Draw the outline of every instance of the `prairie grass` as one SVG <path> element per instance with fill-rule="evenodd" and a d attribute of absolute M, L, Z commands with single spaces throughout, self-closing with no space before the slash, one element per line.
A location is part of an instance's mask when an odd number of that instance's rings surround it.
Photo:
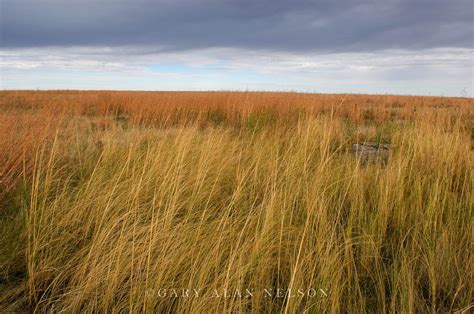
<path fill-rule="evenodd" d="M 320 95 L 281 93 L 236 93 L 30 92 L 0 92 L 1 165 L 0 190 L 0 307 L 1 311 L 58 312 L 283 312 L 287 313 L 440 312 L 469 311 L 474 293 L 473 258 L 473 99 L 352 95 Z M 389 162 L 363 165 L 347 150 L 353 143 L 367 141 L 391 144 Z"/>

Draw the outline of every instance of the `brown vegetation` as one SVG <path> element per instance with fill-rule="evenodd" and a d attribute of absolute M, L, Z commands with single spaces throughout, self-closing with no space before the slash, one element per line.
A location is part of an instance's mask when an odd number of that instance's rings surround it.
<path fill-rule="evenodd" d="M 0 100 L 0 311 L 81 311 L 276 312 L 441 312 L 468 309 L 474 292 L 472 266 L 472 191 L 474 99 L 400 96 L 327 95 L 288 93 L 53 91 L 1 91 Z M 363 165 L 349 152 L 352 144 L 367 141 L 391 145 L 388 162 Z M 174 297 L 169 294 L 172 288 L 218 290 L 222 297 Z M 316 289 L 317 295 L 267 296 L 264 289 Z M 254 295 L 243 297 L 234 292 L 252 290 Z M 235 294 L 222 298 L 223 288 Z M 166 298 L 157 293 L 168 288 Z"/>

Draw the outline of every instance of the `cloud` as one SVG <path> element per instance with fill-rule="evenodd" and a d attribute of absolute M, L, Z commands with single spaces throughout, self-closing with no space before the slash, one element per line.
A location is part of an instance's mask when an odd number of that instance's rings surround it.
<path fill-rule="evenodd" d="M 409 49 L 413 50 L 448 47 L 472 48 L 474 39 L 472 4 L 471 0 L 392 0 L 382 1 L 360 0 L 321 0 L 317 1 L 305 0 L 163 0 L 159 1 L 145 0 L 124 1 L 120 0 L 83 0 L 79 1 L 47 0 L 0 0 L 2 7 L 2 48 L 59 46 L 118 47 L 141 45 L 160 50 L 176 51 L 211 48 L 232 48 L 256 50 L 260 49 L 277 51 L 362 52 L 390 49 Z"/>
<path fill-rule="evenodd" d="M 64 88 L 159 89 L 234 89 L 291 90 L 328 92 L 343 92 L 458 95 L 465 86 L 472 96 L 474 37 L 473 5 L 471 0 L 317 0 L 80 0 L 0 0 L 0 88 Z"/>
<path fill-rule="evenodd" d="M 64 88 L 153 89 L 171 89 L 175 90 L 198 89 L 221 89 L 294 90 L 314 92 L 347 92 L 370 93 L 425 94 L 458 96 L 465 86 L 471 96 L 472 74 L 472 49 L 460 48 L 440 48 L 420 50 L 385 50 L 374 52 L 327 53 L 266 51 L 235 48 L 210 48 L 185 51 L 155 51 L 146 47 L 137 46 L 132 48 L 90 47 L 44 48 L 12 49 L 0 52 L 0 72 L 4 74 L 3 84 L 5 88 Z M 44 78 L 51 76 L 58 77 L 54 84 Z M 86 80 L 92 76 L 94 80 Z"/>

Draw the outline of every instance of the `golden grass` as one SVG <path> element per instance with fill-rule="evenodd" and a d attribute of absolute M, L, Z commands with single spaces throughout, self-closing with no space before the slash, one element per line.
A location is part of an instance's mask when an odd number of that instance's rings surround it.
<path fill-rule="evenodd" d="M 472 137 L 473 100 L 423 97 L 212 92 L 207 93 L 83 92 L 10 92 L 0 92 L 1 165 L 0 192 L 0 308 L 5 311 L 128 312 L 335 312 L 440 312 L 468 310 L 474 293 L 472 265 L 473 164 Z M 348 150 L 350 144 L 367 140 L 392 144 L 388 163 L 360 164 Z"/>

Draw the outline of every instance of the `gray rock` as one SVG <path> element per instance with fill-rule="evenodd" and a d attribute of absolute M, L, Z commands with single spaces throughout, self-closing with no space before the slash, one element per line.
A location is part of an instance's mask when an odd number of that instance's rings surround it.
<path fill-rule="evenodd" d="M 390 152 L 390 145 L 388 144 L 374 143 L 370 142 L 366 142 L 361 144 L 357 143 L 356 144 L 352 144 L 351 151 L 360 162 L 364 165 L 371 163 L 379 162 L 383 164 L 386 164 L 388 160 Z"/>

